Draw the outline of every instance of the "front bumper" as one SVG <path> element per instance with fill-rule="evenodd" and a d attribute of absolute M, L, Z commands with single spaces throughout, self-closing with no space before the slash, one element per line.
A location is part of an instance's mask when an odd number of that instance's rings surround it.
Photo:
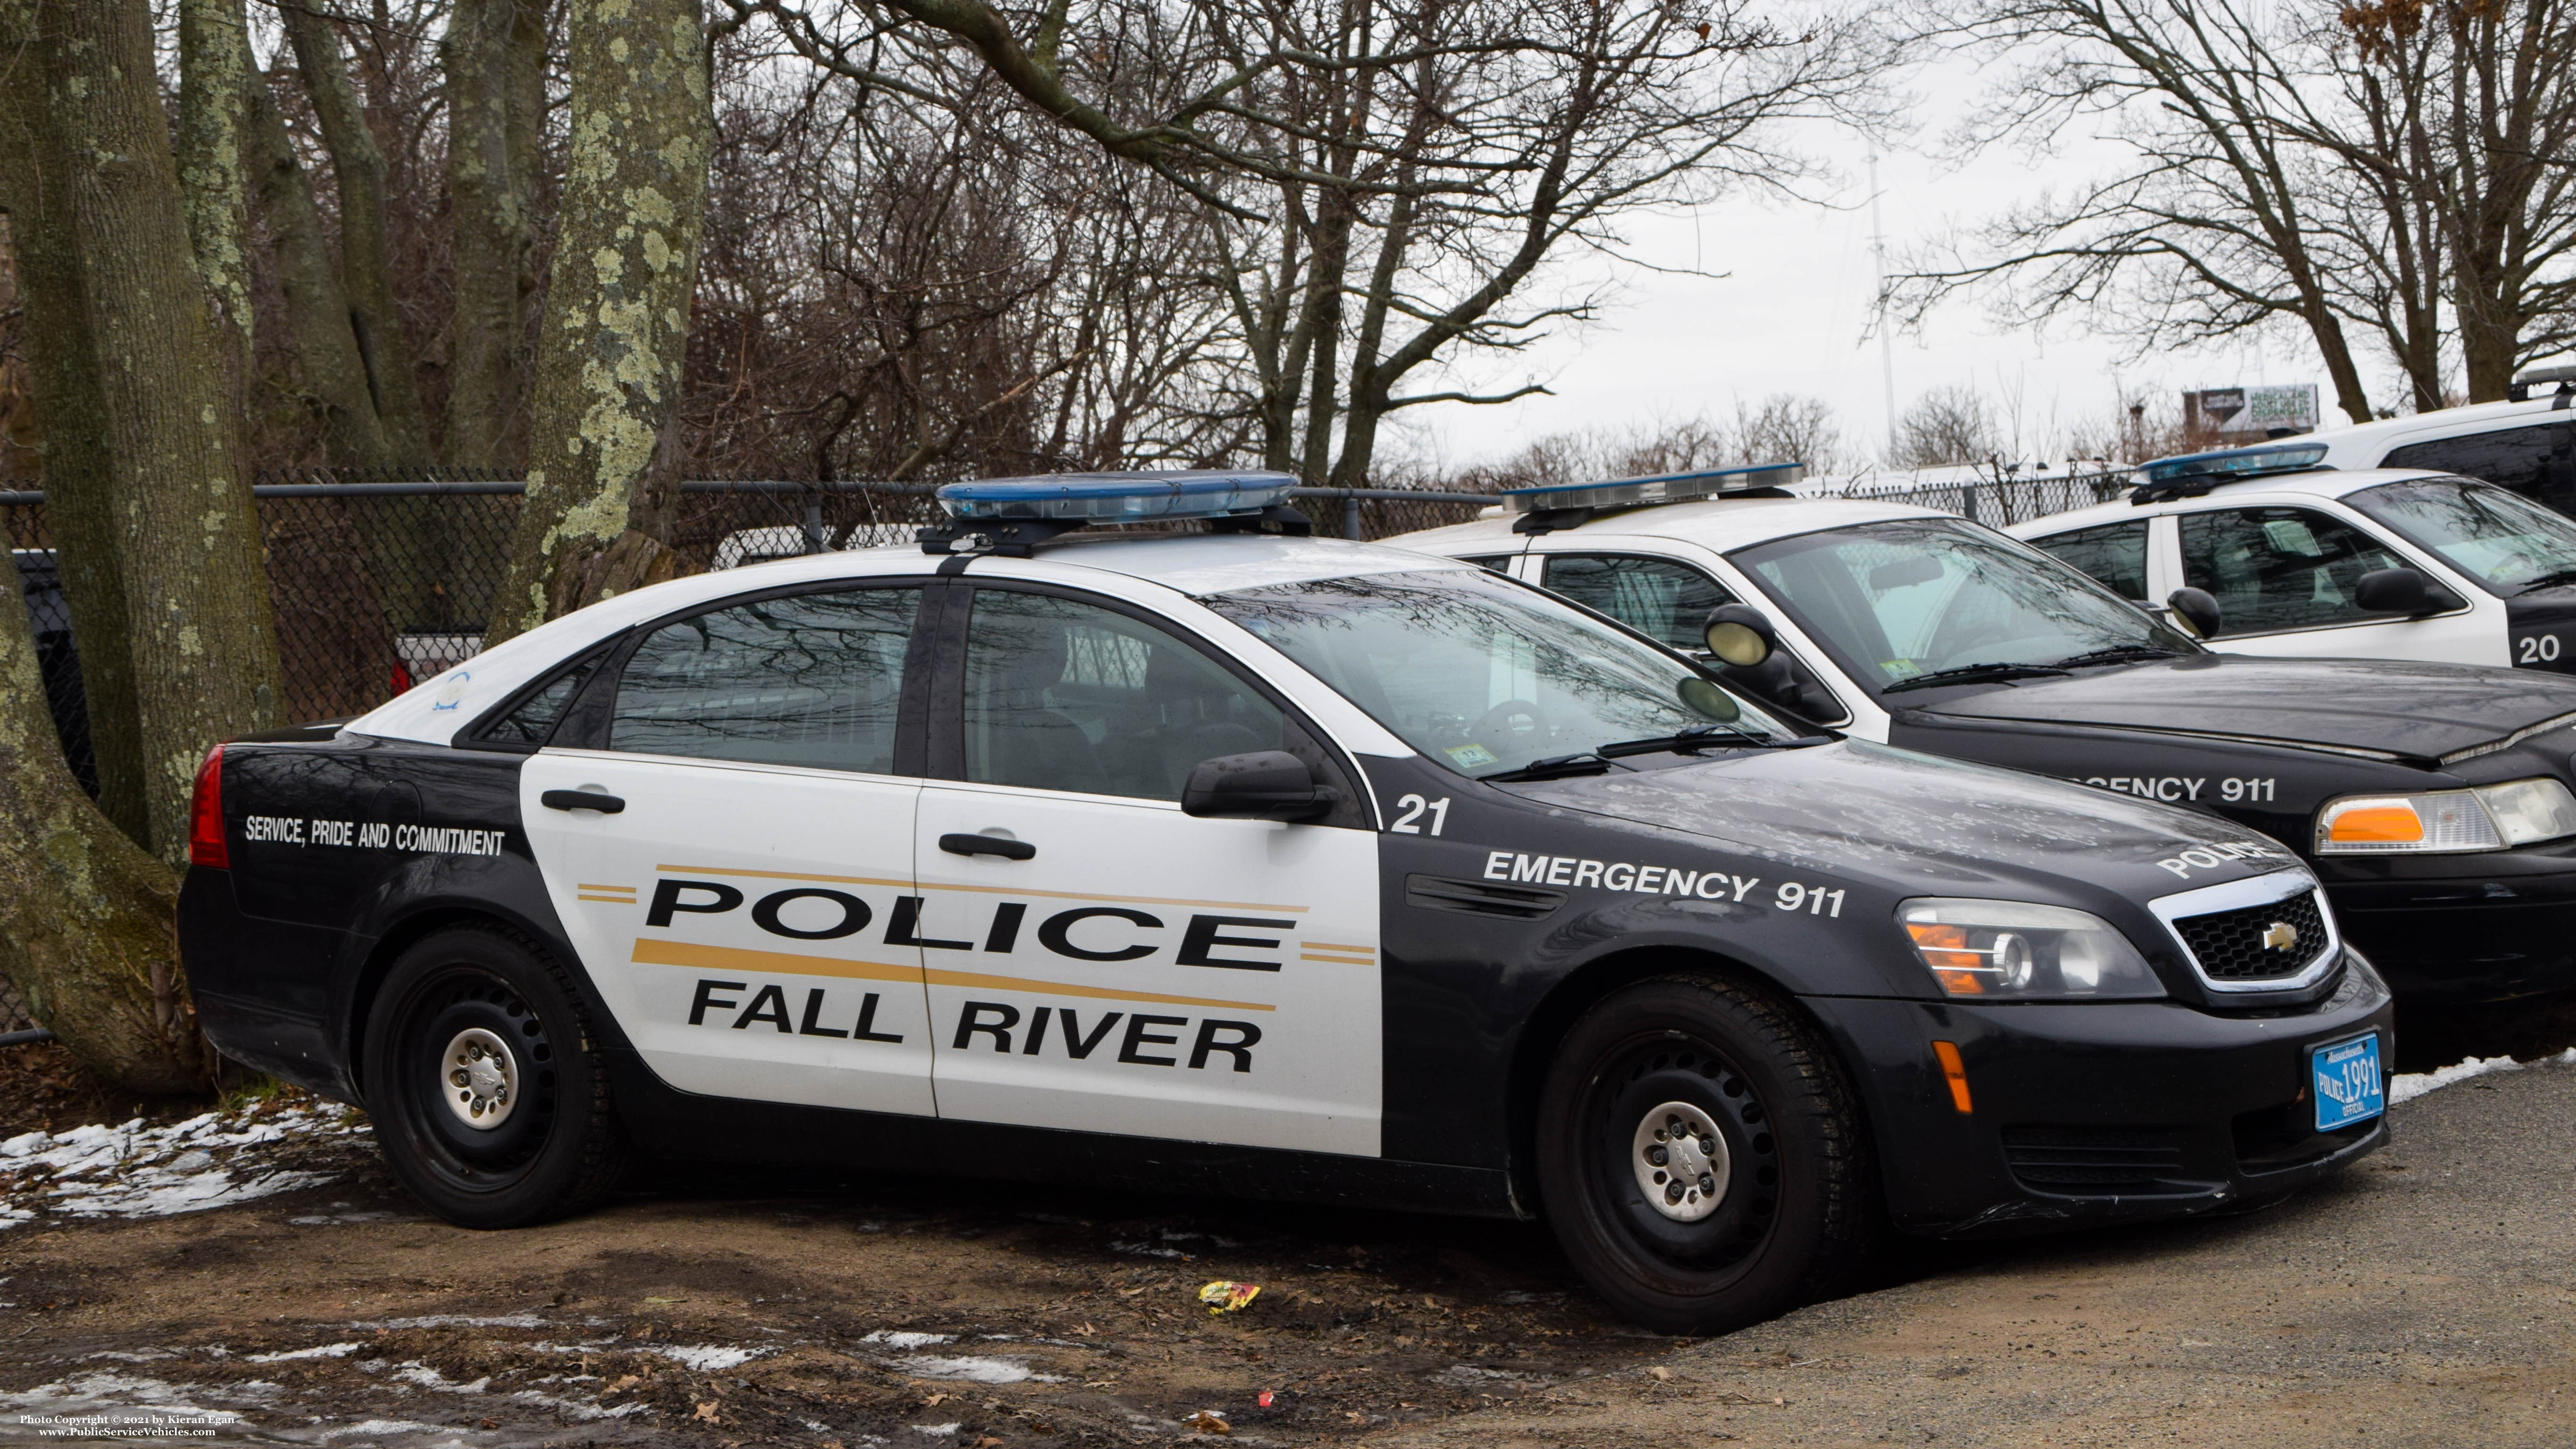
<path fill-rule="evenodd" d="M 2562 842 L 2543 847 L 2444 857 L 2366 859 L 2340 856 L 2315 862 L 2343 935 L 2377 967 L 2395 992 L 2412 1003 L 2490 1002 L 2576 989 L 2576 845 Z"/>
<path fill-rule="evenodd" d="M 1993 1236 L 2224 1211 L 2281 1198 L 2386 1144 L 2386 1117 L 2330 1133 L 2314 1132 L 2308 1051 L 2376 1029 L 2384 1073 L 2395 1058 L 2392 999 L 2365 971 L 2348 970 L 2330 997 L 2311 1007 L 2260 1015 L 2222 1016 L 2172 1002 L 1975 1005 L 1878 999 L 1807 998 L 1806 1003 L 1842 1043 L 1868 1101 L 1892 1221 L 1901 1231 L 1934 1236 Z M 1955 1042 L 1963 1060 L 1974 1111 L 1959 1114 L 1930 1044 Z"/>

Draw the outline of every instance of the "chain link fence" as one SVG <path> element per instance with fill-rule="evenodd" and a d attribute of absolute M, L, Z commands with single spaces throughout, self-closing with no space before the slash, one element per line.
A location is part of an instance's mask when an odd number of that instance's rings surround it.
<path fill-rule="evenodd" d="M 1885 480 L 1846 486 L 1808 484 L 1798 487 L 1801 493 L 1920 505 L 1952 512 L 1997 528 L 2121 498 L 2137 483 L 2137 475 L 2129 469 L 2029 477 L 1966 478 L 1930 483 L 1909 480 Z"/>

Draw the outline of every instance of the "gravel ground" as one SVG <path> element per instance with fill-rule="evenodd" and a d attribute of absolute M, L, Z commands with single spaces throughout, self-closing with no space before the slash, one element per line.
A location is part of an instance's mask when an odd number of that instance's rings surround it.
<path fill-rule="evenodd" d="M 292 1099 L 226 1115 L 0 1141 L 0 1182 L 16 1220 L 0 1228 L 0 1436 L 35 1436 L 63 1416 L 115 1414 L 131 1427 L 209 1429 L 217 1442 L 408 1446 L 656 1443 L 965 1446 L 1167 1442 L 1219 1433 L 1252 1444 L 2076 1443 L 2561 1445 L 2576 1439 L 2576 1266 L 2567 1249 L 2576 1163 L 2576 1063 L 2551 1062 L 2463 1078 L 2395 1109 L 2398 1144 L 2326 1188 L 2256 1217 L 2013 1244 L 1915 1249 L 1883 1288 L 1716 1341 L 1659 1339 L 1622 1327 L 1581 1292 L 1543 1231 L 1526 1226 L 951 1182 L 670 1175 L 579 1221 L 512 1233 L 472 1234 L 423 1218 L 377 1167 L 361 1118 Z M 1262 1284 L 1250 1307 L 1218 1317 L 1197 1302 L 1212 1278 Z M 51 1443 L 112 1442 L 80 1429 Z"/>

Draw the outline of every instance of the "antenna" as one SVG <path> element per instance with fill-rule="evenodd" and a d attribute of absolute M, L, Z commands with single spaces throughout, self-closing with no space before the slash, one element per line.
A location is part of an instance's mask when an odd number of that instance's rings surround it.
<path fill-rule="evenodd" d="M 1889 337 L 1887 312 L 1888 286 L 1877 164 L 1879 159 L 1873 147 L 1867 159 L 1870 190 L 1873 253 L 1877 280 L 1876 327 L 1881 352 L 1887 449 L 1892 458 L 1895 449 L 1897 418 L 1893 378 L 1892 345 Z"/>

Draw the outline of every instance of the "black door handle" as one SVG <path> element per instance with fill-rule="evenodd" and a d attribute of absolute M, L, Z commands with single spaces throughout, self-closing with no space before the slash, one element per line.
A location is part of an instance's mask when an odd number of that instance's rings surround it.
<path fill-rule="evenodd" d="M 939 844 L 942 851 L 963 856 L 991 855 L 1013 860 L 1027 860 L 1035 855 L 1037 847 L 1028 843 L 976 834 L 948 833 L 940 837 Z"/>
<path fill-rule="evenodd" d="M 627 804 L 622 798 L 591 790 L 576 790 L 557 789 L 541 792 L 540 803 L 546 807 L 561 810 L 589 809 L 604 814 L 615 814 L 623 811 Z"/>

